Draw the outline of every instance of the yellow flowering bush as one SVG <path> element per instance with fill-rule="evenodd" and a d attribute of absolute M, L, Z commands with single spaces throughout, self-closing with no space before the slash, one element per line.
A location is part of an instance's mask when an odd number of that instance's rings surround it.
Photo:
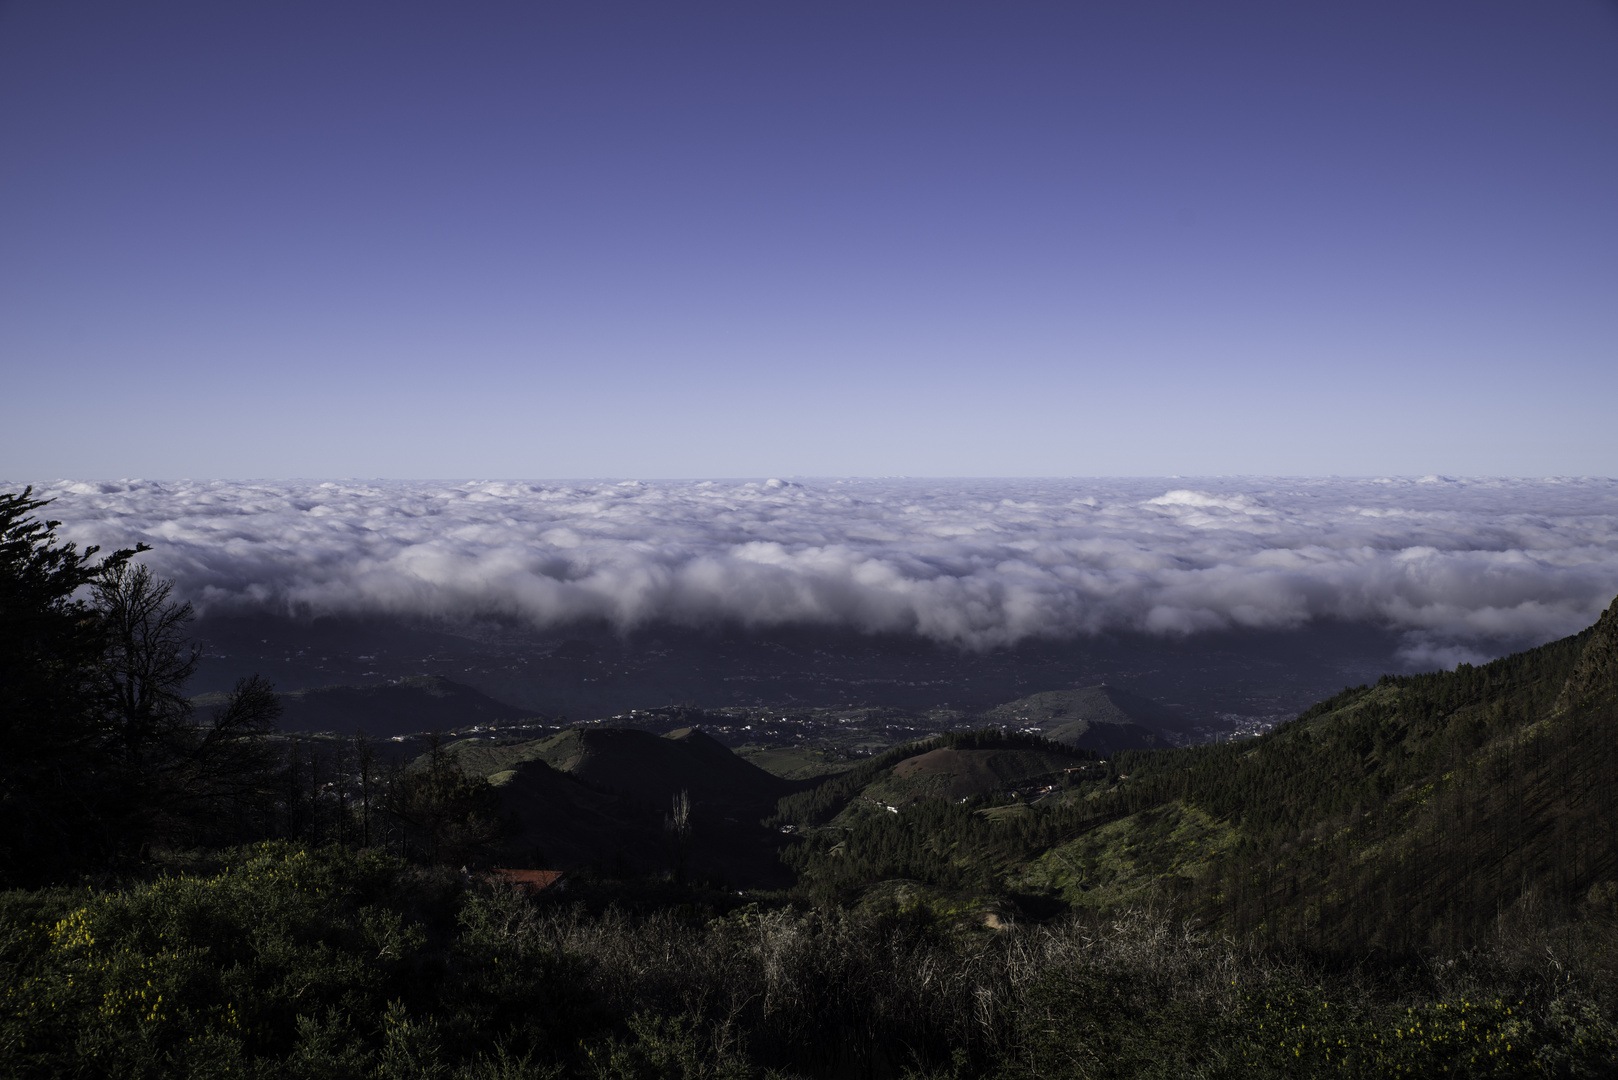
<path fill-rule="evenodd" d="M 454 948 L 428 947 L 435 912 L 417 920 L 407 916 L 433 894 L 400 863 L 382 855 L 270 843 L 236 853 L 217 874 L 170 877 L 119 891 L 65 890 L 0 896 L 0 1076 L 94 1075 L 130 1077 L 301 1075 L 290 1063 L 347 1060 L 355 1076 L 376 1066 L 399 1047 L 400 1032 L 440 1023 L 411 1015 L 449 1002 L 476 1005 L 479 961 Z M 447 907 L 436 920 L 453 929 L 453 912 Z M 480 965 L 496 969 L 498 956 L 488 955 Z M 444 891 L 463 906 L 458 887 Z"/>

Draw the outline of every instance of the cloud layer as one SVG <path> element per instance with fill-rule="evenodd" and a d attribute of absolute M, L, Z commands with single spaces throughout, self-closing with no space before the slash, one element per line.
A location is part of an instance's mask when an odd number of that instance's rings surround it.
<path fill-rule="evenodd" d="M 41 488 L 68 539 L 110 547 L 144 541 L 156 549 L 146 559 L 206 613 L 239 610 L 450 617 L 506 616 L 546 628 L 597 617 L 625 629 L 653 622 L 840 625 L 864 631 L 908 632 L 973 648 L 1010 644 L 1026 638 L 1131 630 L 1170 636 L 1239 628 L 1289 628 L 1328 618 L 1377 624 L 1405 632 L 1410 662 L 1447 663 L 1481 656 L 1499 644 L 1546 640 L 1583 628 L 1618 592 L 1618 481 L 1602 480 L 1423 480 L 814 481 L 613 483 L 173 482 L 55 483 Z"/>

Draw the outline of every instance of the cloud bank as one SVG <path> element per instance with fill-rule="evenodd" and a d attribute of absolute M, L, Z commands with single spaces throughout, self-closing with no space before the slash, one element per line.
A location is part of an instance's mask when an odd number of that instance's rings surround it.
<path fill-rule="evenodd" d="M 555 483 L 253 482 L 60 482 L 39 487 L 68 539 L 110 547 L 144 541 L 155 549 L 146 560 L 206 613 L 241 611 L 519 619 L 541 629 L 597 618 L 627 630 L 661 620 L 693 626 L 730 620 L 754 627 L 811 624 L 905 633 L 979 649 L 1031 638 L 1132 631 L 1171 636 L 1241 628 L 1285 629 L 1326 618 L 1371 623 L 1404 632 L 1408 662 L 1447 664 L 1574 632 L 1591 622 L 1618 591 L 1618 480 L 1455 480 L 1429 477 L 1419 480 L 836 481 Z"/>

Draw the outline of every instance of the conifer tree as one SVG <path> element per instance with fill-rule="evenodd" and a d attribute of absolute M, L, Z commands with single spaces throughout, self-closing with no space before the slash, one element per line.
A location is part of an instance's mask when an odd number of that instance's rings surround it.
<path fill-rule="evenodd" d="M 102 661 L 109 643 L 108 625 L 88 597 L 89 588 L 106 574 L 118 572 L 145 546 L 118 550 L 97 561 L 98 548 L 59 542 L 54 533 L 60 522 L 33 516 L 51 500 L 34 499 L 31 486 L 20 493 L 0 493 L 0 743 L 6 750 L 0 757 L 0 883 L 26 884 L 49 879 L 65 868 L 104 853 L 109 841 L 99 803 L 104 795 L 95 782 L 102 753 Z"/>

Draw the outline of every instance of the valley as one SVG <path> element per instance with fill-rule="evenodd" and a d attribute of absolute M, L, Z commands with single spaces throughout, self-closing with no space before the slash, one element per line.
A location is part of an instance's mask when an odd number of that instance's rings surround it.
<path fill-rule="evenodd" d="M 937 710 L 968 716 L 1041 692 L 1078 689 L 1103 683 L 1162 704 L 1176 716 L 1156 718 L 1166 737 L 1196 742 L 1275 722 L 1346 686 L 1407 670 L 1396 633 L 1365 626 L 1322 621 L 1288 632 L 1208 633 L 1185 638 L 1124 634 L 1028 640 L 1014 647 L 973 651 L 903 635 L 876 635 L 829 628 L 776 629 L 648 627 L 627 635 L 591 623 L 545 633 L 510 624 L 255 616 L 200 618 L 193 629 L 203 654 L 193 685 L 195 693 L 225 692 L 239 676 L 257 670 L 285 692 L 332 686 L 383 685 L 402 678 L 430 675 L 461 683 L 534 716 L 585 721 L 685 703 L 711 710 L 754 710 L 753 715 L 850 708 L 924 714 Z"/>
<path fill-rule="evenodd" d="M 1608 778 L 1618 771 L 1618 726 L 1612 722 L 1618 606 L 1583 633 L 1480 666 L 1411 676 L 1388 675 L 1321 700 L 1294 718 L 1246 739 L 1190 743 L 1185 710 L 1108 684 L 1041 692 L 982 708 L 664 706 L 575 723 L 512 715 L 473 689 L 422 677 L 363 692 L 293 691 L 373 715 L 407 699 L 436 701 L 478 723 L 390 737 L 399 759 L 418 769 L 429 744 L 498 792 L 518 829 L 493 856 L 506 864 L 570 870 L 604 881 L 677 877 L 696 885 L 857 906 L 902 879 L 913 901 L 952 911 L 961 903 L 998 905 L 998 920 L 1164 903 L 1205 927 L 1280 935 L 1326 952 L 1463 946 L 1481 940 L 1500 911 L 1527 896 L 1570 919 L 1618 875 L 1618 856 L 1605 823 L 1618 819 Z M 677 853 L 669 845 L 670 806 L 687 797 L 690 823 Z"/>

